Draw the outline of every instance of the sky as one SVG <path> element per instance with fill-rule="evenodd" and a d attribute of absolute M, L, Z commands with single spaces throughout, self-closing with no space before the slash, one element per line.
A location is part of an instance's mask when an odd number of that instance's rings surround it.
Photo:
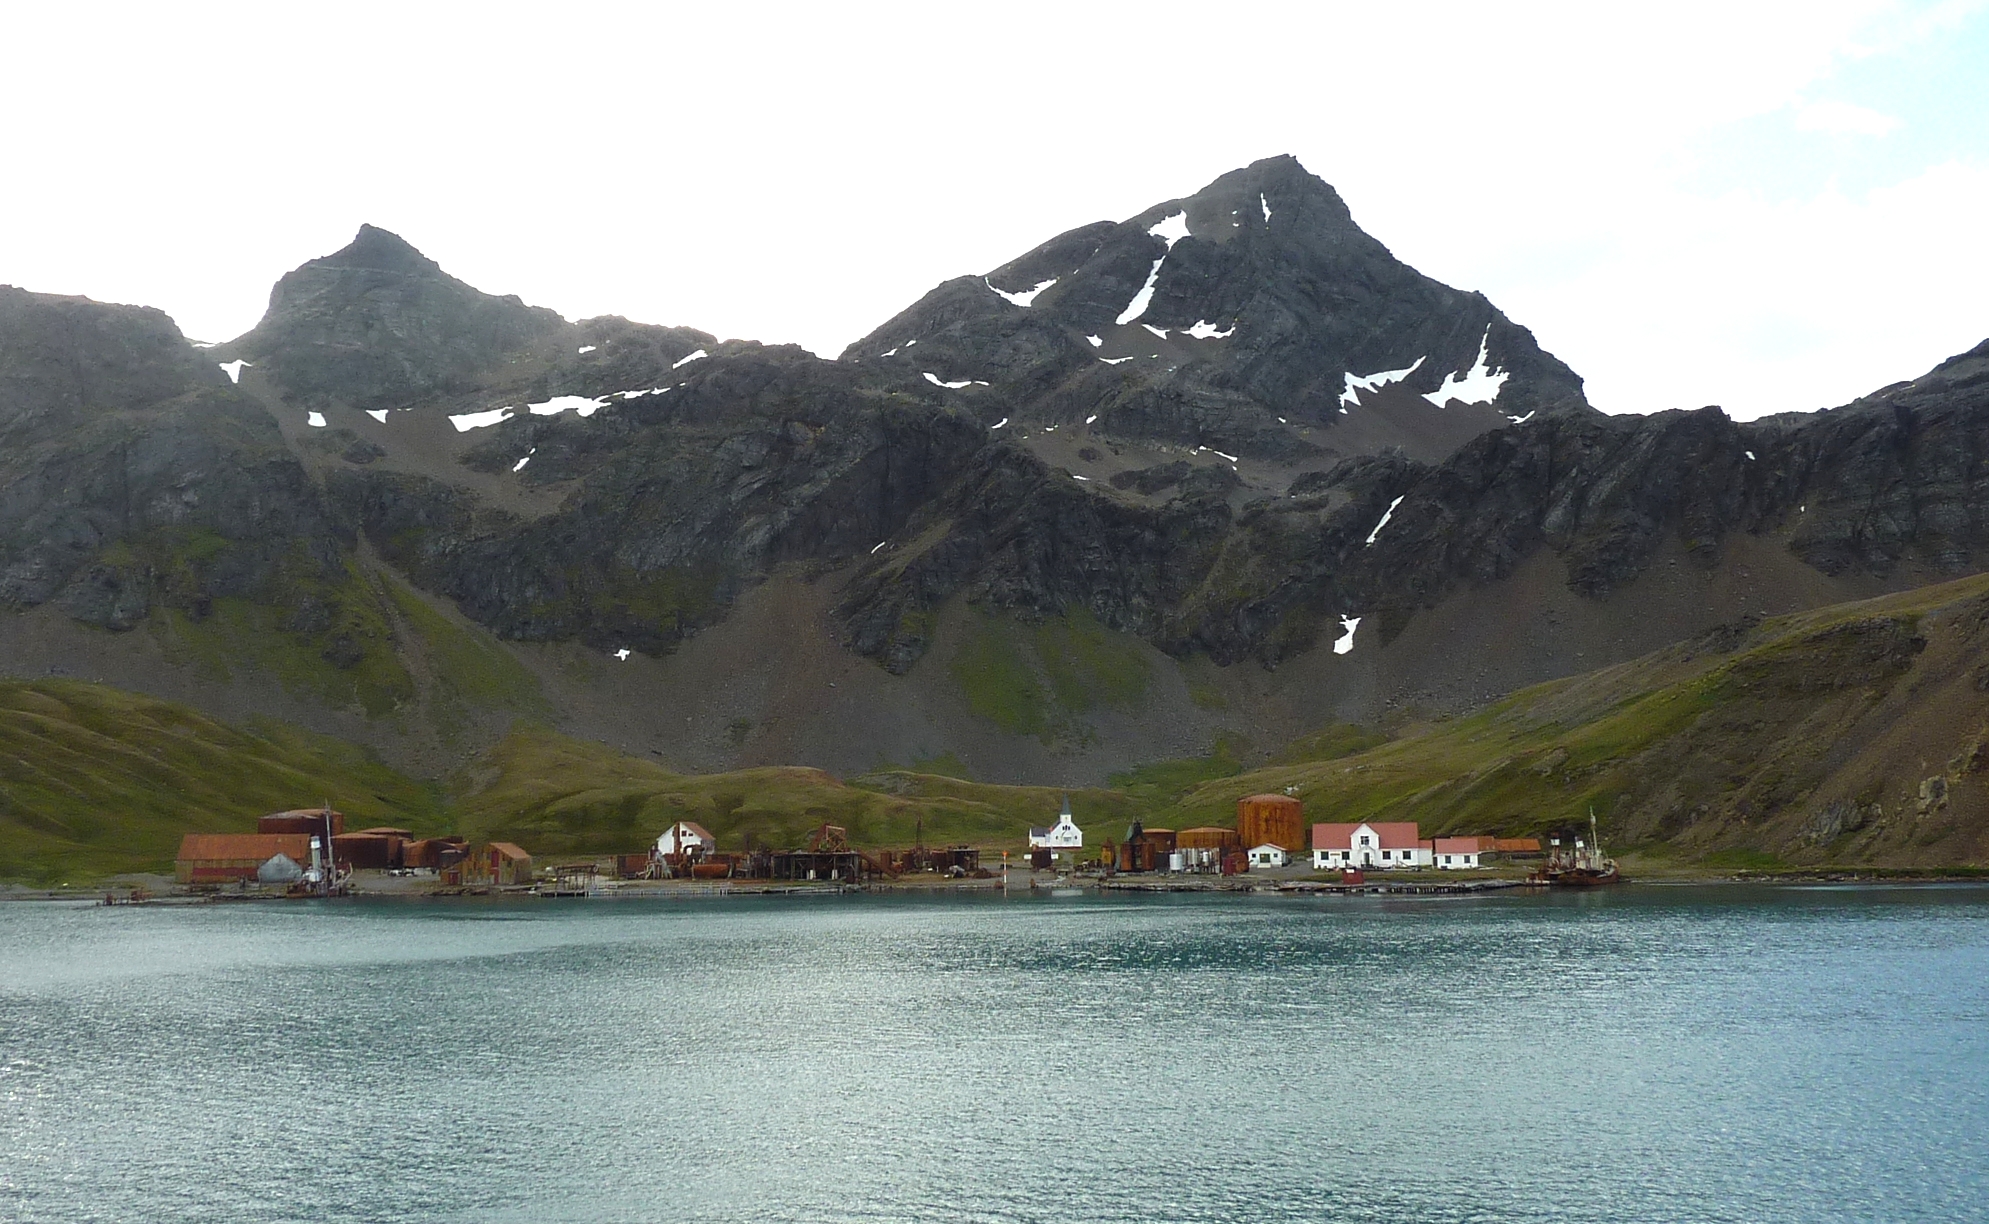
<path fill-rule="evenodd" d="M 1430 277 L 1483 293 L 1585 378 L 1591 402 L 1614 413 L 1721 404 L 1736 418 L 1829 406 L 1923 371 L 1989 334 L 1989 0 L 1492 4 L 1256 3 L 728 4 L 73 3 L 9 7 L 0 99 L 0 284 L 162 307 L 195 339 L 222 340 L 253 327 L 283 271 L 345 245 L 363 221 L 395 230 L 465 281 L 579 318 L 608 313 L 834 354 L 949 277 L 987 272 L 1066 228 L 1131 216 L 1258 158 L 1289 152 L 1340 191 L 1361 226 Z"/>

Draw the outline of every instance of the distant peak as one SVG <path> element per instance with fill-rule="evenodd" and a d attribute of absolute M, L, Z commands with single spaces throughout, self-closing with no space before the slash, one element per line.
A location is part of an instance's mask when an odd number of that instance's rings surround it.
<path fill-rule="evenodd" d="M 353 241 L 345 248 L 317 262 L 334 266 L 366 268 L 407 273 L 440 273 L 440 266 L 394 232 L 368 224 L 362 224 Z"/>

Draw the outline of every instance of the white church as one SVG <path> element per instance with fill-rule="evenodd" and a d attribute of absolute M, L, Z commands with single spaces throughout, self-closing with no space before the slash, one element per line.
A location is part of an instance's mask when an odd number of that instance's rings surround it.
<path fill-rule="evenodd" d="M 1083 847 L 1083 833 L 1074 822 L 1067 794 L 1063 799 L 1059 820 L 1054 826 L 1047 827 L 1035 826 L 1029 830 L 1028 843 L 1031 849 L 1077 850 Z"/>

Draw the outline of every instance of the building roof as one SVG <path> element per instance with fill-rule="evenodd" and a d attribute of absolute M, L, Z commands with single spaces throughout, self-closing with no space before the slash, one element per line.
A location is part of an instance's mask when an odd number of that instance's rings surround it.
<path fill-rule="evenodd" d="M 1355 823 L 1315 823 L 1312 827 L 1312 848 L 1316 850 L 1351 850 L 1354 832 L 1364 827 L 1370 829 L 1376 837 L 1376 848 L 1389 849 L 1413 849 L 1426 848 L 1427 844 L 1420 839 L 1417 822 L 1359 822 Z"/>
<path fill-rule="evenodd" d="M 712 833 L 699 824 L 689 821 L 681 821 L 677 822 L 679 828 L 704 841 L 715 843 L 716 839 Z"/>
<path fill-rule="evenodd" d="M 310 853 L 310 837 L 304 834 L 288 833 L 242 833 L 238 834 L 191 833 L 184 835 L 176 860 L 183 862 L 267 860 L 279 854 L 286 855 L 294 861 L 307 861 Z"/>
<path fill-rule="evenodd" d="M 1289 855 L 1290 851 L 1285 847 L 1274 842 L 1266 842 L 1251 848 L 1249 853 L 1253 855 L 1266 850 L 1273 850 L 1283 854 Z"/>
<path fill-rule="evenodd" d="M 1519 838 L 1493 838 L 1493 849 L 1498 851 L 1518 853 L 1539 852 L 1542 848 L 1539 838 L 1523 837 Z"/>
<path fill-rule="evenodd" d="M 406 839 L 411 839 L 413 835 L 412 831 L 402 828 L 381 826 L 357 830 L 356 834 L 396 836 Z"/>
<path fill-rule="evenodd" d="M 532 857 L 517 845 L 507 842 L 491 842 L 490 848 L 507 859 L 529 861 Z"/>
<path fill-rule="evenodd" d="M 1472 835 L 1439 837 L 1434 839 L 1433 848 L 1434 853 L 1459 854 L 1481 853 L 1495 849 L 1496 839 L 1487 836 Z"/>
<path fill-rule="evenodd" d="M 1239 804 L 1265 804 L 1282 807 L 1302 808 L 1302 801 L 1293 796 L 1277 793 L 1261 793 L 1246 796 L 1239 800 Z"/>
<path fill-rule="evenodd" d="M 268 814 L 273 817 L 306 818 L 320 819 L 327 815 L 342 815 L 337 809 L 316 808 L 292 809 Z"/>

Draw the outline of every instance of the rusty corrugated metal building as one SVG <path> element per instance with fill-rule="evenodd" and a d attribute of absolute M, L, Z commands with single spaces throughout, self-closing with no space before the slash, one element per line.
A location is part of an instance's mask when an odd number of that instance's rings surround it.
<path fill-rule="evenodd" d="M 299 833 L 280 833 L 226 834 L 192 833 L 184 835 L 175 863 L 175 877 L 181 884 L 216 884 L 256 879 L 259 867 L 280 853 L 301 866 L 310 863 L 310 836 Z"/>

